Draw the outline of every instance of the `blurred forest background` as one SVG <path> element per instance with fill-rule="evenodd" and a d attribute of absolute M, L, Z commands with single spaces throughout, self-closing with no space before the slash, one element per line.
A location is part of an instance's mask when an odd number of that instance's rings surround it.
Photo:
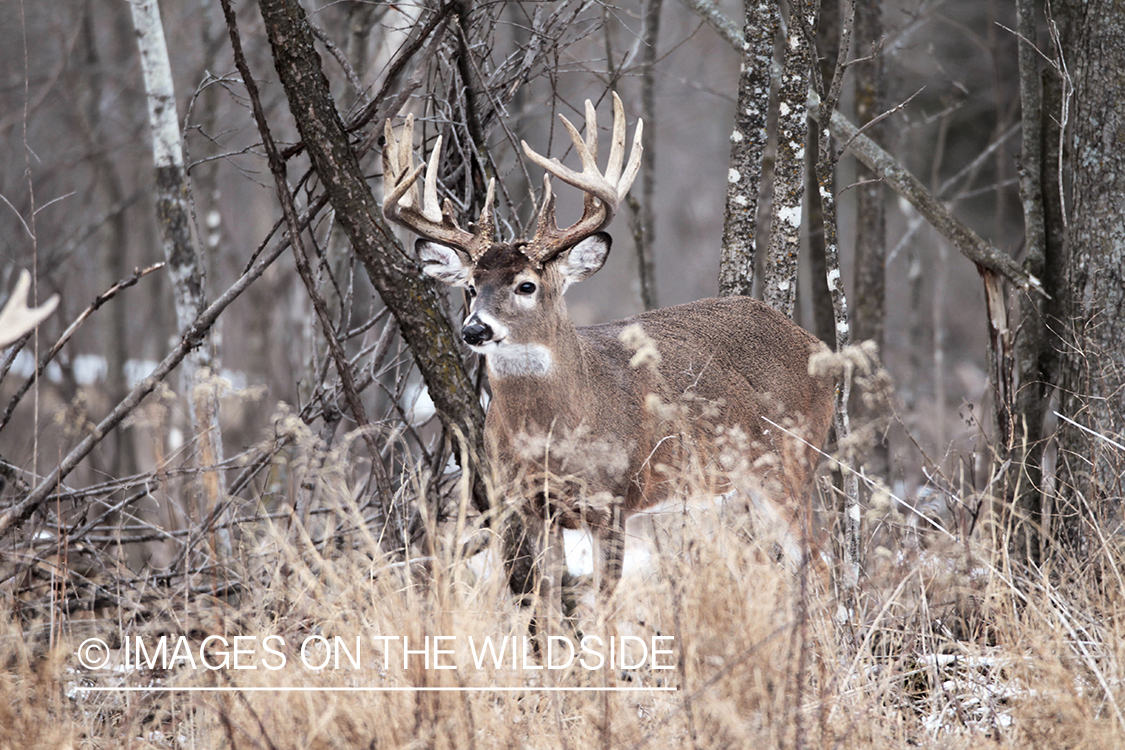
<path fill-rule="evenodd" d="M 645 164 L 611 230 L 615 247 L 604 270 L 568 293 L 574 321 L 589 324 L 730 291 L 753 275 L 753 293 L 767 298 L 794 273 L 793 317 L 828 343 L 876 341 L 884 372 L 864 374 L 849 405 L 854 437 L 836 457 L 871 480 L 844 493 L 868 503 L 857 563 L 864 572 L 855 623 L 872 660 L 837 681 L 831 655 L 805 663 L 806 648 L 834 651 L 836 636 L 808 636 L 806 588 L 787 627 L 801 665 L 773 663 L 784 689 L 729 681 L 730 698 L 789 711 L 774 731 L 802 746 L 806 670 L 846 703 L 854 675 L 881 681 L 857 717 L 895 693 L 908 708 L 888 719 L 898 739 L 959 721 L 1000 737 L 998 690 L 965 709 L 939 675 L 949 642 L 990 648 L 1050 634 L 1029 673 L 1058 680 L 1022 694 L 1071 696 L 1075 727 L 1102 720 L 1104 747 L 1120 746 L 1122 668 L 1120 533 L 1125 461 L 1125 116 L 1125 16 L 1119 2 L 959 0 L 782 3 L 777 31 L 743 24 L 744 12 L 764 13 L 775 5 L 721 1 L 420 2 L 164 0 L 51 0 L 0 0 L 0 295 L 7 300 L 22 270 L 32 273 L 31 307 L 57 294 L 58 306 L 39 328 L 0 351 L 0 608 L 22 632 L 0 642 L 31 727 L 45 724 L 27 655 L 67 633 L 54 617 L 85 612 L 201 633 L 216 629 L 178 621 L 195 600 L 246 607 L 267 599 L 300 630 L 325 613 L 276 586 L 336 587 L 347 607 L 376 589 L 348 591 L 348 581 L 381 586 L 389 618 L 419 604 L 398 579 L 441 569 L 443 539 L 453 540 L 452 570 L 481 548 L 490 500 L 474 477 L 488 386 L 481 365 L 459 341 L 464 300 L 421 276 L 409 236 L 391 231 L 381 215 L 383 128 L 415 115 L 417 154 L 443 135 L 440 185 L 463 222 L 479 214 L 488 177 L 498 177 L 500 235 L 511 240 L 529 230 L 542 180 L 517 144 L 576 163 L 558 113 L 578 123 L 588 97 L 608 122 L 609 91 L 621 94 L 630 123 L 645 118 Z M 816 129 L 788 140 L 776 134 L 805 119 L 803 82 L 753 79 L 753 61 L 800 67 L 801 40 L 815 40 L 824 96 L 833 77 L 842 28 L 851 35 L 837 112 L 865 128 L 844 150 L 831 181 L 815 175 Z M 802 215 L 799 266 L 777 273 L 771 252 L 786 158 L 805 178 L 785 216 Z M 714 618 L 712 645 L 749 621 L 775 633 L 772 615 L 720 617 L 702 582 L 703 605 L 657 609 Z M 957 542 L 935 569 L 920 564 L 919 523 Z M 733 150 L 750 132 L 769 134 L 760 163 L 734 170 Z M 741 198 L 733 186 L 746 176 L 760 200 L 749 229 L 731 230 Z M 862 168 L 853 156 L 867 136 L 889 154 L 880 173 Z M 936 600 L 925 570 L 961 576 Z M 579 214 L 578 196 L 560 189 L 561 223 Z M 831 519 L 842 506 L 828 479 L 819 487 Z M 770 103 L 763 122 L 749 128 L 750 100 Z M 445 600 L 422 601 L 416 623 L 443 611 Z M 850 320 L 827 287 L 842 278 Z M 806 37 L 794 31 L 792 12 L 816 22 Z M 1016 673 L 972 667 L 994 684 Z M 1060 741 L 1027 713 L 1045 746 Z M 892 495 L 930 520 L 902 516 Z M 751 559 L 744 580 L 726 591 L 757 585 Z"/>
<path fill-rule="evenodd" d="M 646 55 L 645 4 L 575 3 L 477 3 L 466 20 L 478 76 L 485 78 L 483 151 L 506 188 L 504 211 L 526 223 L 534 204 L 525 179 L 538 189 L 540 177 L 514 145 L 522 138 L 540 150 L 567 144 L 554 113 L 580 118 L 583 99 L 603 100 L 609 87 L 622 94 L 629 117 L 647 116 L 645 148 L 655 167 L 632 194 L 649 202 L 656 304 L 663 306 L 715 295 L 740 56 L 695 13 L 678 2 L 661 3 L 656 49 Z M 9 204 L 0 226 L 6 290 L 21 267 L 35 270 L 40 299 L 58 292 L 62 306 L 39 332 L 39 355 L 99 294 L 164 258 L 154 204 L 154 168 L 144 83 L 128 4 L 91 0 L 7 6 L 22 22 L 5 25 L 1 192 Z M 879 141 L 967 223 L 1006 253 L 1019 254 L 1023 237 L 1017 178 L 1020 103 L 1011 2 L 884 2 L 879 57 L 884 73 L 881 110 L 910 100 L 882 123 Z M 907 495 L 926 484 L 919 447 L 938 465 L 979 452 L 988 420 L 988 335 L 982 286 L 977 272 L 909 206 L 886 192 L 886 328 L 883 357 L 898 389 L 893 462 L 885 477 Z M 161 8 L 190 185 L 192 238 L 199 251 L 208 302 L 226 291 L 264 245 L 277 240 L 281 211 L 217 2 L 165 2 Z M 53 360 L 35 392 L 3 420 L 0 455 L 20 473 L 43 477 L 180 339 L 167 268 L 143 277 L 95 311 Z M 219 420 L 229 466 L 273 436 L 281 402 L 323 435 L 321 400 L 333 376 L 309 297 L 292 262 L 283 255 L 222 314 L 205 346 L 225 389 Z M 464 102 L 449 101 L 457 87 L 456 35 L 451 29 L 429 59 L 411 59 L 386 92 L 388 69 L 433 10 L 411 4 L 329 3 L 307 8 L 334 50 L 320 50 L 342 113 L 362 112 L 376 94 L 395 96 L 415 84 L 396 113 L 383 103 L 356 138 L 378 137 L 382 118 L 417 112 L 427 140 L 462 115 Z M 66 483 L 76 488 L 189 464 L 193 445 L 183 389 L 175 377 L 99 444 Z M 317 254 L 316 278 L 361 370 L 385 328 L 381 304 L 325 208 L 309 233 Z M 569 292 L 571 312 L 579 324 L 616 319 L 644 309 L 628 211 L 614 223 L 615 249 L 603 272 Z M 372 413 L 407 423 L 424 443 L 428 406 L 394 331 L 378 382 L 363 393 Z M 283 148 L 299 141 L 256 9 L 239 7 L 242 40 L 274 137 Z M 838 175 L 843 276 L 850 292 L 854 272 L 855 162 L 845 156 Z M 31 373 L 36 350 L 28 345 L 7 365 L 3 405 Z M 303 153 L 289 161 L 289 178 L 302 207 L 318 195 Z M 803 266 L 796 319 L 816 331 L 810 272 Z M 370 176 L 381 172 L 377 146 L 362 162 Z M 856 37 L 855 55 L 869 55 L 874 40 Z M 737 23 L 743 9 L 728 1 L 719 9 Z M 563 192 L 562 221 L 577 207 L 577 200 Z M 853 85 L 845 85 L 841 109 L 853 111 Z"/>

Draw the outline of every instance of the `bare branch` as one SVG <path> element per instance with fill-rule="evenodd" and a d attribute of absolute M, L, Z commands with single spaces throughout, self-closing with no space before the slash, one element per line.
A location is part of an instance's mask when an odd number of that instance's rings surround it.
<path fill-rule="evenodd" d="M 856 157 L 875 172 L 877 176 L 919 210 L 933 226 L 964 255 L 975 263 L 998 273 L 1022 289 L 1046 294 L 1040 280 L 1022 269 L 1014 260 L 986 242 L 959 220 L 898 161 L 867 137 L 859 134 L 857 128 L 838 112 L 832 112 L 831 125 L 837 138 L 852 141 L 851 150 Z M 721 14 L 710 0 L 684 0 L 685 5 L 708 20 L 736 50 L 741 50 L 744 42 L 743 35 Z M 819 117 L 819 106 L 810 106 L 808 116 L 815 119 Z"/>
<path fill-rule="evenodd" d="M 96 298 L 67 328 L 59 338 L 41 358 L 35 370 L 13 396 L 0 419 L 0 430 L 3 430 L 10 420 L 17 406 L 23 397 L 42 374 L 47 366 L 90 316 L 103 305 L 116 296 L 118 292 L 134 285 L 142 278 L 152 272 L 162 268 L 166 265 L 162 262 L 141 270 L 136 270 L 131 276 L 116 283 Z M 0 332 L 6 327 L 1 321 Z M 4 313 L 0 313 L 1 319 Z"/>
<path fill-rule="evenodd" d="M 204 339 L 223 311 L 266 271 L 288 246 L 287 237 L 267 251 L 229 288 L 195 319 L 176 346 L 147 377 L 135 384 L 127 396 L 61 461 L 57 467 L 36 486 L 33 491 L 0 515 L 0 535 L 27 519 L 110 431 L 119 425 Z M 322 196 L 313 203 L 301 218 L 302 229 L 327 203 L 327 198 Z"/>
<path fill-rule="evenodd" d="M 274 177 L 276 192 L 281 203 L 298 271 L 308 292 L 338 373 L 347 403 L 359 427 L 364 428 L 369 424 L 364 406 L 356 390 L 352 371 L 333 324 L 325 302 L 312 275 L 295 204 L 286 179 L 286 165 L 274 141 L 262 106 L 257 87 L 243 53 L 235 15 L 229 0 L 221 0 L 236 64 L 243 77 L 255 120 L 269 161 L 270 170 Z M 380 496 L 389 499 L 393 494 L 389 477 L 382 462 L 379 448 L 370 430 L 361 430 L 367 444 Z"/>

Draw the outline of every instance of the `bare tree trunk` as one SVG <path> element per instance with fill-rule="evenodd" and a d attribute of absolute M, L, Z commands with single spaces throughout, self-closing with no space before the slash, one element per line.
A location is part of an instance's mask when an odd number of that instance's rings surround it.
<path fill-rule="evenodd" d="M 775 42 L 780 19 L 777 3 L 748 0 L 744 3 L 745 19 L 743 37 L 746 41 L 742 46 L 742 63 L 734 128 L 731 135 L 731 150 L 720 265 L 719 295 L 750 295 L 753 288 L 757 231 L 757 216 L 763 167 L 762 160 L 768 138 L 767 123 L 771 84 L 771 72 Z"/>
<path fill-rule="evenodd" d="M 371 472 L 378 496 L 388 505 L 394 495 L 390 479 L 382 458 L 380 446 L 372 430 L 343 344 L 313 275 L 296 205 L 288 184 L 286 163 L 277 146 L 266 118 L 259 91 L 243 52 L 233 9 L 228 0 L 222 0 L 236 66 L 243 78 L 252 111 L 275 183 L 275 188 L 282 210 L 298 273 L 304 285 L 326 343 L 329 355 L 337 371 L 344 400 L 368 448 Z M 298 509 L 302 523 L 307 521 L 311 498 L 306 495 L 300 502 L 304 505 Z M 334 431 L 333 420 L 327 418 L 323 433 L 324 439 Z"/>
<path fill-rule="evenodd" d="M 324 251 L 324 268 L 330 276 L 324 290 L 324 296 L 330 310 L 338 312 L 341 328 L 346 329 L 350 324 L 355 289 L 354 284 L 353 256 L 345 233 L 339 223 L 334 221 Z M 364 84 L 368 71 L 368 62 L 371 57 L 368 50 L 368 43 L 378 6 L 356 2 L 348 7 L 346 18 L 347 40 L 343 51 L 347 62 L 351 65 L 356 83 Z M 355 90 L 354 85 L 346 88 L 341 98 L 342 109 L 349 110 L 365 104 L 362 90 Z"/>
<path fill-rule="evenodd" d="M 1048 373 L 1043 370 L 1046 339 L 1043 302 L 1038 296 L 1018 294 L 1016 308 L 1014 407 L 1015 430 L 1008 483 L 1008 500 L 1011 504 L 1013 523 L 1011 549 L 1018 559 L 1034 563 L 1040 562 L 1043 494 L 1042 488 L 1043 422 L 1046 410 Z M 1046 220 L 1042 187 L 1044 169 L 1043 152 L 1043 111 L 1040 87 L 1039 55 L 1035 47 L 1037 38 L 1034 3 L 1030 0 L 1017 0 L 1022 147 L 1019 165 L 1020 193 L 1024 219 L 1025 269 L 1042 280 L 1046 269 Z"/>
<path fill-rule="evenodd" d="M 153 142 L 157 220 L 172 282 L 178 329 L 183 335 L 206 305 L 201 256 L 191 237 L 187 182 L 171 72 L 157 0 L 139 0 L 130 4 L 142 63 Z M 201 478 L 203 500 L 200 505 L 200 522 L 211 517 L 225 500 L 225 483 L 222 473 L 215 468 L 224 459 L 218 421 L 219 399 L 218 389 L 208 373 L 210 360 L 206 345 L 186 356 L 181 371 L 181 393 L 185 397 L 198 447 L 196 463 L 203 471 Z M 216 536 L 216 550 L 225 558 L 233 550 L 229 528 L 221 523 Z"/>
<path fill-rule="evenodd" d="M 275 64 L 314 167 L 325 186 L 330 203 L 377 291 L 396 317 L 404 338 L 415 356 L 441 418 L 449 424 L 468 428 L 475 447 L 483 424 L 483 412 L 459 353 L 459 347 L 432 283 L 425 282 L 416 261 L 408 255 L 382 217 L 381 208 L 373 196 L 331 96 L 303 9 L 295 0 L 264 0 L 260 5 L 274 53 Z"/>
<path fill-rule="evenodd" d="M 928 222 L 964 256 L 978 265 L 994 271 L 1023 290 L 1044 291 L 1040 280 L 1030 276 L 1009 256 L 986 242 L 960 220 L 912 174 L 898 161 L 869 138 L 836 110 L 831 114 L 831 127 L 837 140 L 846 145 L 856 158 L 873 170 L 878 177 L 916 208 Z M 683 0 L 686 5 L 714 27 L 717 32 L 736 49 L 741 50 L 744 43 L 744 36 L 718 10 L 711 0 Z M 805 110 L 809 117 L 818 118 L 817 108 L 811 106 Z"/>
<path fill-rule="evenodd" d="M 807 12 L 805 0 L 789 0 L 790 16 L 788 33 L 784 43 L 785 59 L 779 102 L 777 153 L 774 171 L 774 193 L 771 220 L 770 240 L 767 251 L 763 297 L 766 302 L 792 319 L 794 311 L 805 182 L 806 139 L 808 128 L 807 102 L 812 61 L 811 40 L 804 32 L 804 17 Z"/>
<path fill-rule="evenodd" d="M 830 123 L 840 95 L 846 64 L 850 53 L 855 13 L 855 0 L 848 0 L 841 15 L 838 56 L 831 83 L 817 86 L 825 94 L 819 110 L 816 173 L 823 215 L 826 279 L 833 306 L 836 351 L 842 353 L 849 344 L 851 333 L 847 301 L 840 269 L 838 227 L 833 175 L 840 155 L 833 149 Z M 843 472 L 843 554 L 840 566 L 839 583 L 842 609 L 838 616 L 842 624 L 853 625 L 856 603 L 856 593 L 862 565 L 861 536 L 862 511 L 860 507 L 856 457 L 846 453 L 854 450 L 849 412 L 852 372 L 852 365 L 848 363 L 837 387 L 834 424 L 839 452 L 843 454 L 847 467 Z M 851 630 L 849 642 L 855 648 L 855 632 Z"/>
<path fill-rule="evenodd" d="M 858 163 L 856 176 L 857 188 L 853 322 L 855 340 L 873 340 L 882 353 L 885 345 L 886 253 L 884 185 L 866 165 Z M 861 128 L 867 125 L 884 110 L 884 56 L 875 54 L 873 58 L 854 67 L 854 76 L 856 121 Z M 856 2 L 855 31 L 860 56 L 877 48 L 883 37 L 882 0 Z M 870 475 L 884 477 L 889 475 L 889 446 L 881 434 L 866 461 L 866 469 Z M 875 142 L 883 142 L 885 128 L 877 122 L 869 126 L 866 133 Z M 874 419 L 879 415 L 866 414 L 861 400 L 857 400 L 858 419 Z"/>
<path fill-rule="evenodd" d="M 641 302 L 645 310 L 652 310 L 658 306 L 655 279 L 654 247 L 655 243 L 655 183 L 656 151 L 654 139 L 656 131 L 657 109 L 655 98 L 656 63 L 660 24 L 660 17 L 663 0 L 646 0 L 645 5 L 644 43 L 642 47 L 642 117 L 648 127 L 648 142 L 642 154 L 643 191 L 638 222 L 638 230 L 635 234 Z"/>
<path fill-rule="evenodd" d="M 397 320 L 402 337 L 411 351 L 444 427 L 462 444 L 453 453 L 459 459 L 467 455 L 470 465 L 461 468 L 471 473 L 472 503 L 482 514 L 491 508 L 484 481 L 483 429 L 484 415 L 476 387 L 468 375 L 442 301 L 411 255 L 407 254 L 383 218 L 381 210 L 370 189 L 331 95 L 305 14 L 297 0 L 262 0 L 259 4 L 273 53 L 274 61 L 305 147 L 338 220 L 380 297 Z M 515 594 L 524 594 L 532 585 L 530 555 L 518 517 L 506 518 L 503 536 L 510 586 Z M 233 44 L 236 39 L 233 12 L 226 8 Z"/>
<path fill-rule="evenodd" d="M 107 192 L 108 208 L 121 205 L 126 197 L 120 173 L 121 166 L 109 156 L 99 138 L 102 130 L 105 92 L 103 71 L 104 61 L 99 52 L 93 8 L 87 4 L 82 19 L 82 34 L 88 90 L 84 106 L 80 111 L 83 117 L 83 131 L 94 168 L 103 177 L 98 181 Z M 106 393 L 111 403 L 118 403 L 130 388 L 126 367 L 131 347 L 128 332 L 129 308 L 124 303 L 110 305 L 108 324 L 105 329 Z M 103 245 L 103 285 L 108 288 L 128 275 L 129 234 L 124 211 L 116 210 L 107 222 L 109 235 Z M 135 429 L 116 430 L 111 439 L 113 446 L 111 472 L 113 476 L 126 476 L 137 473 Z"/>
<path fill-rule="evenodd" d="M 802 294 L 808 294 L 812 313 L 811 329 L 822 341 L 831 346 L 835 340 L 835 315 L 832 295 L 827 284 L 828 272 L 825 249 L 827 231 L 820 190 L 808 190 L 806 196 L 808 208 L 807 229 L 809 248 L 808 259 L 810 288 L 801 290 Z M 826 0 L 820 3 L 820 11 L 815 36 L 820 68 L 819 74 L 822 81 L 831 81 L 837 64 L 840 26 L 839 0 Z M 820 140 L 819 125 L 817 121 L 810 121 L 806 147 L 811 154 L 816 154 Z M 806 159 L 806 180 L 809 185 L 818 184 L 817 169 L 817 157 Z M 835 177 L 834 169 L 827 190 L 835 194 Z"/>
<path fill-rule="evenodd" d="M 1074 84 L 1070 111 L 1051 113 L 1065 123 L 1069 120 L 1067 163 L 1072 183 L 1071 205 L 1066 213 L 1069 293 L 1063 303 L 1063 328 L 1067 341 L 1063 352 L 1060 412 L 1066 421 L 1061 430 L 1058 461 L 1061 535 L 1074 549 L 1089 549 L 1087 521 L 1102 522 L 1119 509 L 1121 497 L 1125 492 L 1125 274 L 1125 135 L 1125 68 L 1120 63 L 1121 50 L 1125 48 L 1125 17 L 1118 2 L 1103 0 L 1066 0 L 1055 6 L 1062 30 L 1061 49 L 1063 70 Z"/>

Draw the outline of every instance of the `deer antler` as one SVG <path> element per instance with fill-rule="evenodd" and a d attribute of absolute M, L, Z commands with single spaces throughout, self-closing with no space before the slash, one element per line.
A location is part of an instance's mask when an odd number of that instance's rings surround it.
<path fill-rule="evenodd" d="M 41 305 L 30 309 L 27 304 L 27 299 L 31 278 L 27 271 L 23 270 L 8 301 L 0 312 L 0 347 L 6 346 L 18 340 L 50 315 L 57 305 L 58 297 L 54 295 Z"/>
<path fill-rule="evenodd" d="M 643 121 L 638 119 L 628 163 L 623 168 L 626 127 L 623 106 L 617 94 L 613 92 L 614 122 L 609 160 L 604 174 L 597 168 L 597 136 L 596 113 L 592 102 L 586 101 L 586 138 L 584 142 L 576 128 L 563 116 L 559 115 L 570 135 L 582 163 L 582 172 L 577 172 L 561 164 L 558 159 L 548 159 L 532 151 L 525 141 L 521 143 L 528 158 L 547 171 L 544 180 L 544 195 L 536 231 L 524 252 L 541 263 L 603 228 L 611 222 L 619 203 L 628 192 L 640 168 Z M 584 191 L 585 195 L 583 217 L 564 231 L 558 227 L 555 216 L 555 199 L 550 186 L 550 175 Z"/>
<path fill-rule="evenodd" d="M 474 262 L 487 250 L 494 240 L 493 206 L 495 191 L 495 181 L 490 179 L 485 204 L 474 232 L 463 230 L 454 217 L 452 203 L 447 198 L 439 208 L 437 190 L 437 174 L 440 162 L 442 138 L 438 137 L 427 164 L 414 167 L 412 151 L 413 115 L 408 115 L 400 140 L 395 139 L 389 120 L 385 127 L 386 143 L 383 154 L 384 180 L 384 198 L 383 211 L 385 218 L 404 226 L 420 236 L 460 249 Z M 416 181 L 424 167 L 425 173 L 422 200 L 420 204 Z"/>

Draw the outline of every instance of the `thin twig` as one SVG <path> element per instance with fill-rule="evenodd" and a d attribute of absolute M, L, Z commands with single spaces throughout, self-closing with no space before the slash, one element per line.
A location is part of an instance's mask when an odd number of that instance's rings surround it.
<path fill-rule="evenodd" d="M 255 121 L 267 155 L 271 172 L 275 179 L 276 193 L 281 203 L 298 272 L 305 285 L 337 369 L 346 400 L 358 425 L 363 428 L 369 424 L 364 407 L 356 390 L 352 371 L 332 321 L 325 301 L 318 289 L 310 268 L 299 217 L 286 178 L 286 164 L 273 139 L 256 84 L 243 53 L 235 15 L 229 0 L 221 0 L 227 24 L 236 66 L 243 77 Z M 379 448 L 370 430 L 363 430 L 363 435 L 369 449 L 380 495 L 389 499 L 393 494 L 388 476 L 381 460 Z"/>

